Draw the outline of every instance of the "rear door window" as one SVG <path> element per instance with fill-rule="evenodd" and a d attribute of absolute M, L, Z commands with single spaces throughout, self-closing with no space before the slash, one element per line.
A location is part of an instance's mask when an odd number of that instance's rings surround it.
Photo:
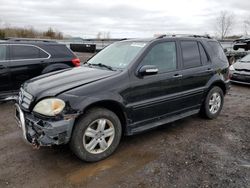
<path fill-rule="evenodd" d="M 3 61 L 7 59 L 7 46 L 5 45 L 0 45 L 0 61 Z"/>
<path fill-rule="evenodd" d="M 183 60 L 183 64 L 184 68 L 192 68 L 196 67 L 201 66 L 201 60 L 199 50 L 198 43 L 195 41 L 181 41 L 182 55 Z"/>
<path fill-rule="evenodd" d="M 11 48 L 12 56 L 11 54 L 11 59 L 14 60 L 20 60 L 31 59 L 35 59 L 40 58 L 40 49 L 34 46 L 18 45 L 12 45 Z"/>

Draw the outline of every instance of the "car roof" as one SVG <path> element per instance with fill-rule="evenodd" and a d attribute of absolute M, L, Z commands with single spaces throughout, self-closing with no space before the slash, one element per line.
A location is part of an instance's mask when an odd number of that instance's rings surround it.
<path fill-rule="evenodd" d="M 66 45 L 64 44 L 55 42 L 51 42 L 35 41 L 14 41 L 2 40 L 1 39 L 0 44 L 14 44 L 12 45 L 16 44 L 21 45 L 19 44 L 26 45 L 38 45 L 36 46 L 45 45 L 49 45 L 47 46 L 52 45 Z"/>
<path fill-rule="evenodd" d="M 165 36 L 161 36 L 153 38 L 145 38 L 131 39 L 119 41 L 120 42 L 126 41 L 129 42 L 149 42 L 163 40 L 170 39 L 174 39 L 191 40 L 199 40 L 214 41 L 218 41 L 215 39 L 211 38 L 208 36 L 203 36 L 193 35 L 187 36 L 183 36 L 169 35 L 171 36 L 165 35 L 167 36 L 163 35 Z"/>

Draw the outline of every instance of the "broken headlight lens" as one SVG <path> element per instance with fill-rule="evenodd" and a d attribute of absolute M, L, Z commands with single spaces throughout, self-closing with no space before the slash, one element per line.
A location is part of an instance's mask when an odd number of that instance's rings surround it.
<path fill-rule="evenodd" d="M 42 100 L 36 104 L 33 110 L 35 112 L 43 115 L 50 116 L 54 116 L 60 113 L 61 113 L 65 106 L 65 102 L 63 100 L 55 98 L 50 98 Z"/>

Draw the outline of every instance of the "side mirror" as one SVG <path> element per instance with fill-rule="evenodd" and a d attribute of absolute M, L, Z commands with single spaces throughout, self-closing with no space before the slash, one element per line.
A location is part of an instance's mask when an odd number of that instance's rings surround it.
<path fill-rule="evenodd" d="M 152 65 L 145 65 L 141 67 L 138 72 L 139 72 L 139 75 L 144 76 L 150 75 L 154 75 L 158 73 L 158 68 L 156 66 Z"/>

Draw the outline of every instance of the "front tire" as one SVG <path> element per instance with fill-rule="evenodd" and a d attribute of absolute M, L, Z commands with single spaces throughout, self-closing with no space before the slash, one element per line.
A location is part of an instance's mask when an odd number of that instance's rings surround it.
<path fill-rule="evenodd" d="M 93 162 L 98 161 L 104 159 L 112 154 L 118 146 L 121 138 L 122 130 L 121 124 L 119 119 L 116 114 L 109 110 L 104 108 L 93 108 L 86 112 L 86 114 L 79 119 L 76 124 L 73 131 L 72 136 L 70 143 L 70 146 L 73 152 L 82 160 L 89 162 Z"/>
<path fill-rule="evenodd" d="M 224 94 L 221 88 L 217 86 L 214 86 L 216 87 L 211 88 L 207 95 L 205 100 L 201 108 L 201 115 L 206 118 L 210 119 L 214 119 L 215 118 L 219 115 L 221 110 L 223 106 L 224 100 Z"/>

